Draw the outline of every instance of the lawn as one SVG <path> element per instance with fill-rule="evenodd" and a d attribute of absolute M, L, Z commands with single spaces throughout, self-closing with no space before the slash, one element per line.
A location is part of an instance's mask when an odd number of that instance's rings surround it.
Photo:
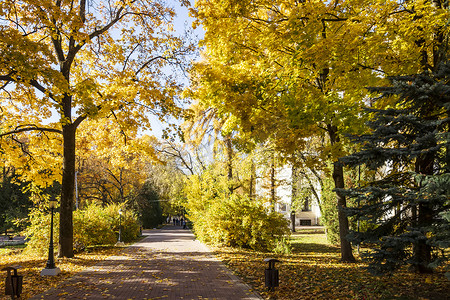
<path fill-rule="evenodd" d="M 304 232 L 300 231 L 291 236 L 292 253 L 284 255 L 256 252 L 247 250 L 226 248 L 215 249 L 216 253 L 227 265 L 231 269 L 266 299 L 437 299 L 441 300 L 450 299 L 450 281 L 441 273 L 422 275 L 401 271 L 390 277 L 379 277 L 371 276 L 364 268 L 365 264 L 361 262 L 354 264 L 340 263 L 340 248 L 327 244 L 325 234 L 310 231 Z M 274 292 L 269 292 L 264 285 L 264 270 L 266 266 L 263 260 L 268 257 L 273 257 L 283 261 L 275 266 L 279 269 L 280 285 Z"/>
<path fill-rule="evenodd" d="M 0 270 L 7 266 L 18 265 L 22 267 L 18 270 L 18 274 L 24 276 L 23 283 L 23 289 L 21 299 L 27 299 L 48 289 L 54 287 L 62 281 L 70 277 L 88 267 L 109 256 L 119 252 L 124 248 L 106 247 L 95 248 L 76 254 L 74 258 L 68 259 L 55 258 L 55 265 L 61 269 L 61 273 L 57 276 L 49 276 L 41 277 L 40 272 L 45 267 L 47 259 L 47 255 L 39 256 L 24 253 L 23 246 L 0 248 Z M 0 299 L 11 299 L 4 295 L 5 287 L 5 282 L 6 272 L 3 271 L 0 277 Z"/>
<path fill-rule="evenodd" d="M 441 300 L 450 299 L 450 283 L 442 273 L 423 276 L 402 271 L 390 277 L 375 277 L 370 275 L 362 268 L 366 265 L 360 262 L 356 264 L 346 264 L 339 262 L 340 255 L 339 248 L 328 244 L 324 234 L 316 231 L 302 231 L 292 235 L 291 241 L 292 249 L 292 254 L 280 255 L 239 249 L 225 248 L 215 249 L 217 255 L 239 276 L 244 280 L 266 299 L 415 299 L 437 299 Z M 27 299 L 34 295 L 41 293 L 80 271 L 111 255 L 118 254 L 123 248 L 108 247 L 96 248 L 76 254 L 75 258 L 69 259 L 56 259 L 56 265 L 63 271 L 60 275 L 53 277 L 40 277 L 40 271 L 45 267 L 47 256 L 40 256 L 26 255 L 23 251 L 23 247 L 0 248 L 0 269 L 10 265 L 20 265 L 19 274 L 24 275 L 24 282 L 22 299 Z M 283 261 L 276 265 L 280 273 L 280 286 L 273 292 L 269 293 L 264 285 L 264 270 L 266 266 L 263 260 L 268 257 L 273 257 Z M 0 276 L 0 299 L 10 299 L 3 295 L 5 273 Z"/>

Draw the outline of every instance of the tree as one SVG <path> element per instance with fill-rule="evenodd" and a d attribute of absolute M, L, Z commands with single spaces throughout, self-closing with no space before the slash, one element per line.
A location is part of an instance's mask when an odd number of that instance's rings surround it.
<path fill-rule="evenodd" d="M 133 202 L 147 179 L 148 166 L 157 160 L 154 147 L 156 138 L 145 135 L 140 137 L 136 133 L 130 132 L 124 135 L 123 131 L 115 125 L 113 120 L 102 119 L 93 121 L 86 121 L 80 127 L 77 133 L 78 144 L 77 155 L 77 179 L 80 202 L 88 200 L 97 200 L 104 204 Z"/>
<path fill-rule="evenodd" d="M 238 180 L 240 187 L 230 194 L 230 186 L 228 174 L 226 153 L 221 160 L 217 159 L 202 173 L 189 176 L 185 189 L 187 198 L 185 205 L 189 217 L 193 222 L 195 232 L 201 240 L 218 245 L 234 246 L 259 250 L 272 250 L 282 244 L 282 240 L 289 231 L 287 221 L 283 216 L 272 209 L 268 211 L 267 204 L 271 202 L 269 197 L 260 197 L 263 199 L 250 199 L 248 191 L 248 177 L 252 176 L 247 172 L 248 162 L 240 157 L 236 156 L 234 161 L 235 165 L 234 170 L 236 176 L 233 181 Z"/>
<path fill-rule="evenodd" d="M 148 182 L 144 184 L 137 198 L 136 205 L 138 213 L 139 211 L 141 221 L 144 228 L 154 228 L 158 225 L 164 223 L 164 218 L 162 208 L 160 204 L 160 197 L 154 187 Z"/>
<path fill-rule="evenodd" d="M 158 162 L 150 164 L 148 167 L 146 184 L 157 194 L 164 215 L 178 215 L 183 214 L 183 208 L 186 198 L 184 190 L 187 176 L 194 174 L 198 167 L 198 155 L 194 156 L 184 148 L 173 141 L 156 141 L 154 147 L 157 154 L 159 163 Z M 200 165 L 204 164 L 200 160 Z"/>
<path fill-rule="evenodd" d="M 147 113 L 152 113 L 162 119 L 169 114 L 180 112 L 175 97 L 179 86 L 171 77 L 165 76 L 163 70 L 166 65 L 180 63 L 180 56 L 188 51 L 179 38 L 175 38 L 170 30 L 174 11 L 158 1 L 128 1 L 107 2 L 97 6 L 93 2 L 84 0 L 74 1 L 3 1 L 0 5 L 0 15 L 2 24 L 0 70 L 0 79 L 2 83 L 1 138 L 15 139 L 27 132 L 39 135 L 46 135 L 50 138 L 59 135 L 62 142 L 52 148 L 55 155 L 61 153 L 62 163 L 62 175 L 59 168 L 51 169 L 49 179 L 61 181 L 59 256 L 73 257 L 73 234 L 72 215 L 74 192 L 76 133 L 78 127 L 84 120 L 108 117 L 114 118 L 124 131 L 151 128 Z M 45 122 L 52 114 L 58 115 L 58 122 Z"/>
<path fill-rule="evenodd" d="M 14 169 L 10 168 L 2 168 L 2 177 L 0 183 L 0 232 L 5 232 L 5 236 L 8 229 L 17 229 L 21 230 L 23 225 L 26 225 L 20 220 L 26 219 L 29 209 L 32 205 L 32 201 L 30 199 L 30 193 L 25 191 L 27 184 L 26 182 L 20 182 L 15 174 Z"/>
<path fill-rule="evenodd" d="M 360 233 L 353 232 L 353 241 L 371 243 L 377 248 L 365 255 L 371 261 L 370 270 L 375 273 L 389 273 L 403 265 L 411 265 L 421 273 L 430 272 L 432 267 L 448 259 L 439 255 L 439 251 L 449 247 L 448 242 L 450 238 L 448 229 L 450 225 L 444 215 L 450 208 L 449 198 L 450 174 L 450 138 L 449 134 L 450 124 L 450 63 L 446 61 L 433 71 L 426 71 L 420 74 L 409 76 L 400 76 L 391 78 L 392 86 L 375 88 L 385 98 L 395 99 L 394 107 L 387 109 L 370 109 L 373 116 L 369 124 L 372 131 L 368 134 L 354 137 L 355 141 L 362 146 L 362 150 L 342 160 L 352 165 L 366 164 L 372 170 L 388 167 L 388 174 L 366 184 L 360 188 L 349 189 L 346 193 L 359 200 L 363 206 L 350 209 L 350 213 L 358 218 L 371 224 L 368 230 Z"/>
<path fill-rule="evenodd" d="M 236 117 L 239 130 L 250 133 L 252 138 L 265 140 L 270 137 L 284 153 L 291 153 L 303 150 L 309 137 L 321 136 L 329 143 L 320 151 L 323 161 L 328 157 L 333 160 L 333 180 L 335 185 L 340 227 L 341 255 L 343 261 L 354 261 L 350 244 L 346 239 L 348 231 L 348 220 L 343 211 L 346 206 L 346 198 L 338 191 L 345 186 L 343 167 L 337 159 L 345 153 L 345 134 L 361 132 L 364 128 L 364 100 L 368 94 L 364 87 L 383 81 L 383 75 L 410 74 L 420 70 L 423 53 L 430 53 L 439 42 L 433 34 L 437 28 L 446 27 L 448 12 L 439 1 L 340 1 L 208 1 L 197 1 L 196 16 L 206 31 L 204 42 L 204 60 L 194 67 L 198 77 L 194 79 L 195 93 L 222 114 L 228 113 Z"/>

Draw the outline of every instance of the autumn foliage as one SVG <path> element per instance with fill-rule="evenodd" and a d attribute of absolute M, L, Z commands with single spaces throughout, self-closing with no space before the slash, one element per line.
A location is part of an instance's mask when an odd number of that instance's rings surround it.
<path fill-rule="evenodd" d="M 119 223 L 119 210 L 122 206 L 115 204 L 108 205 L 103 207 L 94 203 L 92 203 L 81 209 L 74 212 L 74 249 L 79 251 L 89 247 L 101 245 L 113 245 L 118 241 Z M 50 229 L 50 213 L 41 211 L 35 210 L 30 214 L 30 226 L 26 229 L 25 233 L 29 240 L 27 243 L 27 251 L 30 253 L 38 253 L 42 255 L 47 253 Z M 135 240 L 138 236 L 140 227 L 136 215 L 131 211 L 123 209 L 121 220 L 122 230 L 122 241 L 127 242 Z M 59 229 L 59 225 L 57 221 L 59 218 L 59 213 L 55 213 L 54 229 L 56 233 Z M 59 237 L 55 236 L 55 243 Z"/>
<path fill-rule="evenodd" d="M 234 195 L 227 199 L 217 199 L 204 211 L 193 213 L 194 229 L 197 236 L 203 241 L 218 245 L 222 245 L 253 249 L 258 250 L 273 250 L 286 234 L 289 234 L 287 220 L 280 214 L 276 212 L 269 212 L 261 201 L 252 201 L 245 197 Z"/>
<path fill-rule="evenodd" d="M 447 280 L 442 271 L 424 276 L 416 273 L 409 272 L 404 268 L 391 276 L 373 276 L 364 269 L 368 266 L 361 262 L 354 264 L 340 262 L 339 248 L 328 244 L 324 233 L 306 230 L 291 234 L 291 252 L 288 256 L 274 253 L 267 253 L 242 249 L 219 247 L 215 249 L 216 253 L 227 265 L 234 272 L 242 278 L 265 299 L 277 299 L 281 300 L 304 299 L 316 300 L 341 299 L 375 300 L 382 299 L 426 299 L 435 300 L 448 299 L 447 295 L 450 288 L 450 281 Z M 268 266 L 263 260 L 270 256 L 281 260 L 275 266 L 279 270 L 280 286 L 270 293 L 264 283 L 264 270 Z"/>
<path fill-rule="evenodd" d="M 250 199 L 247 194 L 237 192 L 230 194 L 229 187 L 232 183 L 219 168 L 205 170 L 201 176 L 190 176 L 186 189 L 187 200 L 185 206 L 187 210 L 189 219 L 194 222 L 193 228 L 196 235 L 199 239 L 210 244 L 249 248 L 262 251 L 273 250 L 277 247 L 282 247 L 284 237 L 289 234 L 288 222 L 282 215 L 266 205 L 268 199 Z"/>
<path fill-rule="evenodd" d="M 0 5 L 0 24 L 2 32 L 0 36 L 0 96 L 2 100 L 0 112 L 0 133 L 2 148 L 7 154 L 4 159 L 6 165 L 13 165 L 22 171 L 23 177 L 42 187 L 57 181 L 61 183 L 59 248 L 61 256 L 72 257 L 74 240 L 72 215 L 76 166 L 77 131 L 85 121 L 103 119 L 113 120 L 124 136 L 131 135 L 139 130 L 151 130 L 149 115 L 154 115 L 163 120 L 170 115 L 179 116 L 182 110 L 176 96 L 181 84 L 164 72 L 172 66 L 181 66 L 182 56 L 190 51 L 190 47 L 174 34 L 172 23 L 175 12 L 159 1 L 126 1 L 95 3 L 91 1 L 2 1 Z"/>

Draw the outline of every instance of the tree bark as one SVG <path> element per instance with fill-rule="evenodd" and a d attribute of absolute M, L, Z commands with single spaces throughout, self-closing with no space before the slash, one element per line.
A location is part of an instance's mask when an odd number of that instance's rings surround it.
<path fill-rule="evenodd" d="M 74 256 L 73 251 L 73 220 L 72 216 L 73 208 L 74 191 L 75 171 L 75 140 L 76 126 L 73 124 L 63 125 L 63 164 L 62 183 L 60 207 L 60 221 L 59 244 L 59 257 L 66 257 L 70 258 Z"/>
<path fill-rule="evenodd" d="M 295 211 L 291 211 L 291 230 L 292 232 L 296 232 L 295 227 L 296 216 L 295 215 Z"/>
<path fill-rule="evenodd" d="M 291 175 L 292 180 L 291 184 L 292 186 L 291 205 L 291 231 L 294 232 L 295 232 L 295 208 L 294 210 L 295 201 L 297 197 L 297 186 L 298 182 L 297 169 L 294 163 L 292 166 L 292 177 Z"/>
<path fill-rule="evenodd" d="M 251 168 L 250 172 L 251 172 L 250 176 L 249 189 L 249 199 L 252 200 L 254 199 L 254 185 L 255 177 L 257 176 L 253 175 L 256 173 L 253 158 L 251 161 Z"/>
<path fill-rule="evenodd" d="M 432 273 L 432 269 L 427 266 L 432 262 L 431 253 L 432 250 L 426 239 L 422 239 L 415 242 L 413 246 L 413 255 L 417 263 L 416 270 L 421 273 Z M 431 225 L 433 221 L 433 209 L 430 203 L 424 202 L 417 205 L 416 223 L 418 228 L 422 228 L 427 227 Z M 432 175 L 434 170 L 433 165 L 435 159 L 434 154 L 430 153 L 430 154 L 421 155 L 416 159 L 415 166 L 415 171 L 420 174 L 428 175 Z"/>
<path fill-rule="evenodd" d="M 349 232 L 349 224 L 348 219 L 343 209 L 346 207 L 346 198 L 340 192 L 336 192 L 337 205 L 338 209 L 339 230 L 341 253 L 341 261 L 346 262 L 356 262 L 352 252 L 352 248 L 350 243 L 346 238 Z M 333 179 L 335 184 L 335 188 L 344 188 L 343 168 L 341 164 L 337 162 L 334 162 L 333 169 Z"/>
<path fill-rule="evenodd" d="M 233 194 L 234 189 L 232 184 L 233 174 L 233 151 L 231 137 L 229 136 L 228 135 L 225 139 L 226 146 L 227 152 L 227 165 L 228 175 L 227 175 L 229 183 L 228 181 L 229 188 L 230 195 Z"/>
<path fill-rule="evenodd" d="M 353 255 L 352 250 L 351 243 L 347 240 L 347 236 L 349 232 L 349 224 L 348 219 L 343 209 L 347 206 L 345 196 L 340 193 L 341 192 L 336 191 L 336 197 L 338 210 L 339 232 L 340 239 L 341 259 L 342 262 L 354 262 L 356 261 Z M 334 182 L 335 188 L 339 189 L 345 187 L 344 181 L 343 168 L 342 164 L 336 161 L 333 165 L 333 171 L 332 175 Z M 327 129 L 330 139 L 331 144 L 334 145 L 340 141 L 337 131 L 337 127 L 330 124 L 328 124 Z"/>
<path fill-rule="evenodd" d="M 272 155 L 272 160 L 270 172 L 270 186 L 271 200 L 272 210 L 275 211 L 276 196 L 276 192 L 275 187 L 276 189 L 275 176 L 275 158 L 273 153 Z"/>

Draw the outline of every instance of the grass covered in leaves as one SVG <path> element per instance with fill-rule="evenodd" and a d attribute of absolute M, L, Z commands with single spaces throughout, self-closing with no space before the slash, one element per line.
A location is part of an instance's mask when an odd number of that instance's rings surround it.
<path fill-rule="evenodd" d="M 371 276 L 364 268 L 364 264 L 360 262 L 355 264 L 340 263 L 340 253 L 339 248 L 327 244 L 325 234 L 314 232 L 304 232 L 300 231 L 291 236 L 292 253 L 283 255 L 257 252 L 248 250 L 225 248 L 216 249 L 216 255 L 222 259 L 235 273 L 246 281 L 255 290 L 266 299 L 434 299 L 438 300 L 450 299 L 450 281 L 441 273 L 422 275 L 401 271 L 390 277 L 379 277 Z M 279 270 L 280 286 L 273 292 L 268 292 L 264 282 L 264 271 L 266 264 L 262 261 L 269 256 L 283 261 L 275 266 Z"/>
<path fill-rule="evenodd" d="M 91 249 L 76 254 L 74 258 L 55 258 L 55 265 L 61 269 L 61 273 L 56 276 L 40 276 L 40 272 L 45 266 L 47 261 L 47 257 L 28 254 L 23 251 L 23 246 L 0 248 L 0 270 L 7 266 L 18 265 L 22 267 L 18 270 L 18 274 L 24 276 L 23 283 L 23 287 L 21 299 L 27 299 L 33 296 L 41 293 L 51 288 L 56 286 L 63 281 L 86 268 L 93 265 L 109 256 L 119 253 L 124 248 L 106 247 L 100 247 Z M 4 296 L 5 286 L 5 282 L 6 272 L 3 271 L 0 277 L 0 299 L 10 299 L 10 296 Z"/>

